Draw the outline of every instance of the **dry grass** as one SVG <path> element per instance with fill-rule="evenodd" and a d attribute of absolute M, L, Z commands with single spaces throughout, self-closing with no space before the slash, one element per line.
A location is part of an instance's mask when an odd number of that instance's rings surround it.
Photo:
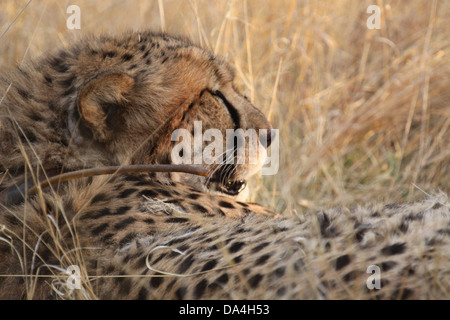
<path fill-rule="evenodd" d="M 450 189 L 450 34 L 448 27 L 450 20 L 450 1 L 297 1 L 259 0 L 187 1 L 181 0 L 77 1 L 82 13 L 81 30 L 70 31 L 66 28 L 67 8 L 71 1 L 49 0 L 0 0 L 0 73 L 26 59 L 40 55 L 57 46 L 65 46 L 86 34 L 148 28 L 186 35 L 217 53 L 227 57 L 236 68 L 238 84 L 249 98 L 267 114 L 275 127 L 280 129 L 280 169 L 277 175 L 253 179 L 252 184 L 255 191 L 252 199 L 282 212 L 299 212 L 326 207 L 345 206 L 371 202 L 410 202 L 424 197 L 424 192 L 436 193 L 441 189 L 446 195 Z M 368 30 L 366 26 L 366 7 L 374 2 L 382 8 L 381 30 Z M 55 290 L 62 290 L 67 276 L 56 265 L 52 282 Z M 88 282 L 84 291 L 74 291 L 80 295 L 71 298 L 96 298 Z M 30 274 L 28 293 L 31 299 L 37 277 Z M 79 252 L 71 252 L 69 256 L 83 266 L 83 259 Z"/>
<path fill-rule="evenodd" d="M 0 12 L 0 72 L 24 59 L 37 56 L 57 46 L 66 46 L 74 39 L 86 34 L 148 28 L 186 35 L 217 53 L 226 56 L 237 69 L 238 83 L 249 98 L 267 114 L 275 127 L 280 129 L 280 169 L 278 175 L 254 179 L 251 184 L 258 191 L 252 199 L 284 212 L 369 202 L 404 202 L 423 198 L 424 194 L 419 188 L 431 193 L 441 190 L 447 193 L 450 188 L 449 162 L 450 158 L 450 36 L 449 28 L 450 3 L 446 1 L 277 1 L 273 0 L 227 1 L 118 1 L 76 1 L 81 9 L 81 30 L 66 29 L 66 9 L 71 2 L 58 0 L 32 1 L 11 25 L 16 17 L 29 0 L 2 0 Z M 381 7 L 381 30 L 369 30 L 366 26 L 367 6 L 375 3 Z"/>

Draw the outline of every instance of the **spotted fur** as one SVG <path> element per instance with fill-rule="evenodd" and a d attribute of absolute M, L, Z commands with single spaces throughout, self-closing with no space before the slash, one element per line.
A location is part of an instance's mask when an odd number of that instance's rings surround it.
<path fill-rule="evenodd" d="M 208 188 L 205 180 L 185 174 L 127 174 L 78 179 L 42 190 L 37 194 L 12 203 L 0 198 L 0 298 L 204 299 L 424 299 L 449 297 L 450 212 L 446 197 L 408 205 L 378 205 L 313 212 L 299 216 L 282 217 L 256 204 L 243 202 Z M 16 185 L 63 171 L 100 166 L 139 163 L 170 163 L 170 133 L 177 128 L 192 130 L 194 120 L 202 120 L 206 128 L 239 128 L 270 129 L 267 119 L 232 87 L 233 71 L 224 61 L 185 40 L 162 34 L 143 32 L 113 37 L 88 38 L 70 47 L 23 66 L 2 79 L 1 89 L 3 100 L 0 109 L 0 168 L 3 180 L 0 191 L 2 196 Z M 67 285 L 68 274 L 61 272 L 74 264 L 81 269 L 81 289 L 71 290 Z M 367 279 L 372 275 L 366 271 L 372 264 L 381 270 L 381 289 L 368 289 Z M 260 167 L 262 159 L 258 159 L 258 166 L 235 167 L 227 178 L 242 179 Z"/>

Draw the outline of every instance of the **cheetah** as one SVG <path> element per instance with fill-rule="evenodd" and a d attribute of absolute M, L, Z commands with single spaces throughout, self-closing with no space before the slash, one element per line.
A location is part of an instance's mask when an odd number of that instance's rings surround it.
<path fill-rule="evenodd" d="M 382 205 L 335 209 L 286 217 L 253 203 L 244 202 L 246 179 L 260 170 L 265 160 L 264 152 L 255 154 L 246 151 L 243 164 L 218 162 L 196 164 L 211 173 L 206 177 L 183 172 L 131 173 L 80 178 L 43 187 L 39 183 L 61 173 L 85 169 L 142 164 L 173 164 L 174 142 L 171 138 L 174 129 L 184 129 L 194 135 L 196 121 L 202 121 L 204 131 L 212 127 L 224 133 L 229 129 L 253 129 L 264 132 L 265 139 L 254 141 L 265 150 L 273 137 L 269 121 L 233 86 L 234 72 L 227 62 L 183 38 L 145 31 L 85 38 L 71 46 L 21 66 L 1 78 L 0 135 L 0 299 L 360 299 L 449 298 L 450 210 L 445 194 L 421 203 Z M 78 271 L 78 285 L 74 287 L 69 279 L 74 266 Z M 29 193 L 29 186 L 38 186 L 36 194 Z M 230 151 L 236 159 L 236 147 Z"/>

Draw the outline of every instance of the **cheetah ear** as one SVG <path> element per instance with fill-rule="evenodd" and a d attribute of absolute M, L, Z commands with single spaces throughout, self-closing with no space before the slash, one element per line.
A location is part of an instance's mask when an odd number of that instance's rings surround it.
<path fill-rule="evenodd" d="M 130 76 L 120 73 L 108 73 L 95 78 L 87 83 L 81 90 L 78 100 L 78 108 L 80 115 L 86 126 L 90 128 L 95 139 L 100 142 L 105 142 L 110 139 L 114 131 L 115 123 L 119 124 L 121 111 L 125 106 L 127 102 L 127 98 L 130 94 L 134 85 L 134 81 Z"/>

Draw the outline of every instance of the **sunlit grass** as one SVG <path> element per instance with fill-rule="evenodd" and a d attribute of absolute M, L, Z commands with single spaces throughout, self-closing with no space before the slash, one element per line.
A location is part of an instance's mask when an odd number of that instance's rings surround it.
<path fill-rule="evenodd" d="M 280 129 L 280 169 L 277 175 L 254 179 L 252 199 L 283 212 L 366 202 L 392 201 L 410 201 L 423 198 L 424 194 L 414 184 L 430 193 L 449 189 L 450 135 L 450 65 L 448 24 L 450 13 L 450 4 L 445 1 L 375 1 L 381 7 L 381 30 L 368 30 L 366 8 L 374 1 L 176 1 L 78 1 L 82 15 L 81 30 L 67 30 L 66 25 L 68 1 L 32 1 L 11 26 L 10 24 L 29 0 L 5 0 L 0 5 L 0 34 L 10 27 L 0 40 L 0 71 L 59 46 L 66 46 L 74 39 L 90 33 L 115 32 L 130 29 L 150 29 L 186 35 L 216 53 L 225 56 L 236 69 L 238 85 L 249 98 L 269 116 L 275 128 Z"/>

